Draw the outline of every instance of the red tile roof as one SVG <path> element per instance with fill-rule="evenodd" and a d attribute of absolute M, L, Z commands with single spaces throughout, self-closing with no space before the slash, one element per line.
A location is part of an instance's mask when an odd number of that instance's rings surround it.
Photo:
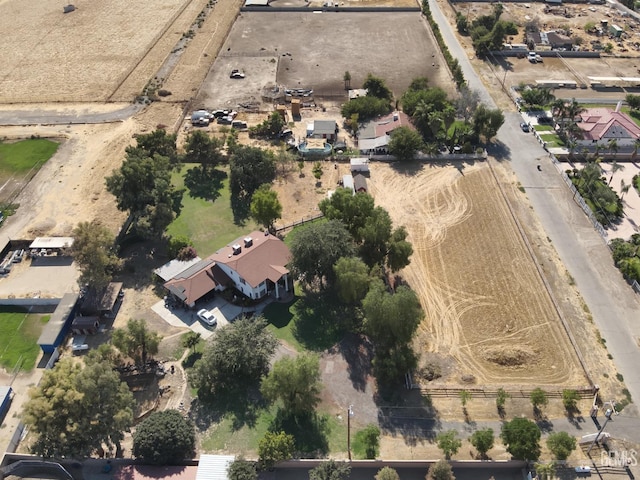
<path fill-rule="evenodd" d="M 192 304 L 205 295 L 214 289 L 219 285 L 224 285 L 232 281 L 212 260 L 206 259 L 199 262 L 164 284 L 167 289 L 188 305 Z"/>
<path fill-rule="evenodd" d="M 590 108 L 581 114 L 582 121 L 577 124 L 584 131 L 583 138 L 587 140 L 619 139 L 634 138 L 640 138 L 640 129 L 630 117 L 623 113 L 610 110 L 606 108 Z"/>
<path fill-rule="evenodd" d="M 113 480 L 195 480 L 198 466 L 162 466 L 136 465 L 126 465 L 117 469 L 112 476 Z"/>
<path fill-rule="evenodd" d="M 289 272 L 286 267 L 290 260 L 290 252 L 287 246 L 277 237 L 259 231 L 255 231 L 237 239 L 207 258 L 209 260 L 226 265 L 238 273 L 253 289 L 266 279 L 276 282 L 285 274 Z M 240 252 L 234 255 L 233 245 L 240 245 Z M 251 246 L 245 247 L 245 238 L 251 238 Z"/>
<path fill-rule="evenodd" d="M 380 137 L 389 133 L 399 127 L 403 126 L 415 130 L 415 128 L 411 122 L 410 117 L 401 110 L 375 120 L 375 136 Z"/>

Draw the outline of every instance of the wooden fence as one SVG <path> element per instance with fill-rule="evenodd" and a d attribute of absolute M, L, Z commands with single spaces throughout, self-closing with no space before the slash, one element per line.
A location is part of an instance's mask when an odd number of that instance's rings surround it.
<path fill-rule="evenodd" d="M 419 389 L 421 393 L 433 397 L 458 397 L 462 391 L 468 392 L 472 398 L 497 398 L 499 389 L 494 387 L 484 388 L 486 387 L 472 387 L 468 388 L 456 387 L 424 387 L 417 384 L 412 387 Z M 512 398 L 530 398 L 534 388 L 504 388 L 504 391 Z M 587 399 L 592 397 L 594 393 L 594 389 L 590 387 L 567 388 L 567 390 L 575 390 L 582 399 Z M 562 398 L 563 389 L 557 389 L 540 387 L 548 398 Z"/>
<path fill-rule="evenodd" d="M 319 213 L 309 217 L 303 217 L 301 220 L 292 222 L 293 223 L 286 224 L 282 226 L 275 225 L 274 228 L 275 232 L 278 233 L 297 226 L 302 225 L 306 223 L 311 222 L 323 217 L 323 213 Z"/>

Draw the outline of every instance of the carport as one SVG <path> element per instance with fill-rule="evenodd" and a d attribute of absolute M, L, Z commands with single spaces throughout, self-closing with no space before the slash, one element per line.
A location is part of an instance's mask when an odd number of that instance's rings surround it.
<path fill-rule="evenodd" d="M 74 237 L 37 237 L 29 246 L 33 256 L 46 255 L 53 253 L 60 255 L 65 255 L 69 253 L 69 250 L 72 246 L 74 242 Z"/>

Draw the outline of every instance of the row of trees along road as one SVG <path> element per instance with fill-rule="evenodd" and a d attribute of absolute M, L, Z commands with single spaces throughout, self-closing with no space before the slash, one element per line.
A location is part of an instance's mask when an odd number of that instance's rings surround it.
<path fill-rule="evenodd" d="M 445 91 L 437 87 L 429 87 L 427 78 L 419 77 L 413 80 L 408 89 L 395 104 L 396 109 L 400 106 L 411 119 L 417 130 L 404 126 L 394 129 L 389 145 L 389 151 L 400 161 L 411 161 L 419 150 L 432 155 L 438 153 L 444 144 L 451 154 L 456 146 L 460 146 L 464 153 L 472 153 L 475 145 L 479 144 L 482 136 L 488 142 L 494 137 L 504 121 L 504 116 L 500 110 L 487 108 L 479 102 L 479 95 L 465 87 L 460 90 L 459 98 L 455 101 L 449 99 Z M 341 113 L 353 135 L 356 137 L 362 123 L 392 111 L 393 94 L 382 79 L 369 74 L 362 87 L 367 89 L 367 95 L 350 100 L 342 106 Z"/>
<path fill-rule="evenodd" d="M 541 433 L 540 429 L 536 423 L 524 418 L 515 418 L 511 421 L 503 424 L 500 437 L 508 452 L 515 459 L 530 461 L 537 461 L 542 453 L 540 445 Z M 546 441 L 547 447 L 557 460 L 566 460 L 577 447 L 577 440 L 566 432 L 561 431 L 549 434 Z M 487 452 L 493 448 L 495 439 L 493 429 L 489 428 L 483 428 L 475 431 L 468 439 L 476 450 L 480 459 L 488 459 Z M 449 430 L 438 434 L 435 439 L 438 446 L 447 460 L 457 453 L 462 446 L 462 442 L 455 430 Z"/>

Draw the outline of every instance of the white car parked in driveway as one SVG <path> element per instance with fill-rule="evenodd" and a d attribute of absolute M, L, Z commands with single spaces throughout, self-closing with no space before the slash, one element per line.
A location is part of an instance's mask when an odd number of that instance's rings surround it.
<path fill-rule="evenodd" d="M 212 327 L 217 325 L 217 319 L 214 314 L 213 314 L 209 311 L 205 309 L 200 309 L 197 313 L 198 318 L 204 323 L 209 326 Z"/>

